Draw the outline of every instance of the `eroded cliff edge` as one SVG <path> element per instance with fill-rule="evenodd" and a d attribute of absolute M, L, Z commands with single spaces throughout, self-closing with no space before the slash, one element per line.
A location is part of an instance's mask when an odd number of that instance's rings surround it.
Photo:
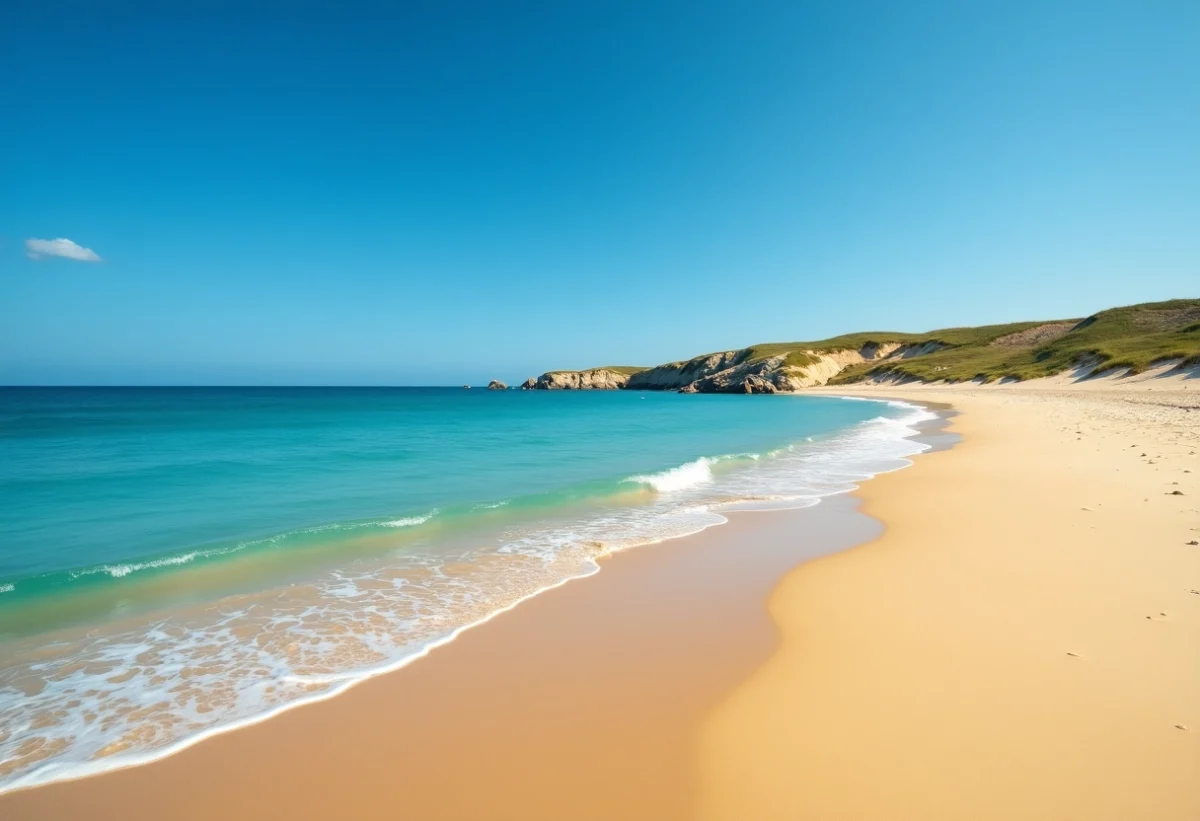
<path fill-rule="evenodd" d="M 789 392 L 805 387 L 825 384 L 848 366 L 916 355 L 938 349 L 938 342 L 913 345 L 868 342 L 858 348 L 826 351 L 790 350 L 767 356 L 760 355 L 757 347 L 721 352 L 645 369 L 624 371 L 608 368 L 600 368 L 577 371 L 554 371 L 527 380 L 520 386 L 524 389 L 555 390 L 671 390 L 688 393 L 766 393 Z"/>
<path fill-rule="evenodd" d="M 641 371 L 637 368 L 603 367 L 579 371 L 552 371 L 535 378 L 531 377 L 521 384 L 521 389 L 556 390 L 611 390 L 625 388 L 632 374 Z"/>

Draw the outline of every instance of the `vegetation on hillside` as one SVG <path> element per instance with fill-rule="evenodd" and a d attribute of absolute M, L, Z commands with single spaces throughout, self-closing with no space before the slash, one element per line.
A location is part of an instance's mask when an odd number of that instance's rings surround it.
<path fill-rule="evenodd" d="M 625 375 L 630 375 L 642 371 L 647 370 L 647 368 L 642 366 L 598 366 L 600 367 L 583 369 L 574 371 L 570 370 L 556 370 L 548 373 L 581 373 L 587 371 L 594 371 L 605 370 Z"/>
<path fill-rule="evenodd" d="M 813 342 L 763 343 L 740 350 L 735 360 L 739 365 L 784 356 L 782 367 L 803 367 L 818 362 L 816 354 L 848 350 L 861 351 L 866 347 L 897 343 L 915 347 L 932 343 L 936 351 L 847 367 L 831 381 L 835 383 L 853 382 L 869 377 L 896 376 L 931 381 L 995 380 L 1009 378 L 1022 380 L 1052 375 L 1076 367 L 1084 367 L 1089 374 L 1123 367 L 1137 373 L 1157 362 L 1178 358 L 1186 365 L 1200 364 L 1200 299 L 1182 299 L 1109 309 L 1087 318 L 1021 322 L 975 327 L 950 328 L 921 333 L 883 331 L 853 333 Z M 630 375 L 647 369 L 633 366 L 606 366 L 602 369 Z"/>
<path fill-rule="evenodd" d="M 747 349 L 748 354 L 747 361 L 757 361 L 785 353 L 789 353 L 789 360 L 784 364 L 793 364 L 790 360 L 793 355 L 800 354 L 802 359 L 794 364 L 809 364 L 816 359 L 807 355 L 807 361 L 803 361 L 804 351 L 830 352 L 842 350 L 861 350 L 864 346 L 894 343 L 917 345 L 928 343 L 959 346 L 987 343 L 997 338 L 1046 324 L 1042 322 L 1021 322 L 997 325 L 966 328 L 951 328 L 921 333 L 891 332 L 863 332 L 848 334 L 814 342 L 769 343 L 754 345 Z"/>
<path fill-rule="evenodd" d="M 890 375 L 932 381 L 997 380 L 1007 378 L 1022 380 L 1048 376 L 1079 366 L 1092 373 L 1121 368 L 1137 373 L 1160 361 L 1179 359 L 1190 365 L 1200 363 L 1200 300 L 1194 299 L 1135 305 L 1107 310 L 1080 321 L 1061 321 L 1057 323 L 1020 323 L 1026 327 L 1008 326 L 1015 330 L 992 336 L 991 329 L 958 329 L 965 331 L 989 331 L 967 342 L 964 337 L 942 339 L 952 347 L 911 359 L 862 365 L 845 370 L 833 381 L 841 383 L 855 381 L 871 376 Z M 1071 323 L 1047 341 L 1035 341 L 1031 344 L 997 344 L 998 340 L 1016 331 L 1026 331 Z"/>

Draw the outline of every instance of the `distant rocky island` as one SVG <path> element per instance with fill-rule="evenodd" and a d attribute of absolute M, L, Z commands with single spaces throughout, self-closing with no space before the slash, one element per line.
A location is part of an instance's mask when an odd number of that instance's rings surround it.
<path fill-rule="evenodd" d="M 945 329 L 919 334 L 896 332 L 868 332 L 849 334 L 817 342 L 773 343 L 714 353 L 652 367 L 607 366 L 575 371 L 551 371 L 521 383 L 524 390 L 670 390 L 686 393 L 784 393 L 818 385 L 856 382 L 967 381 L 1021 380 L 1051 375 L 1070 369 L 1080 369 L 1083 376 L 1122 368 L 1135 373 L 1158 363 L 1175 362 L 1181 368 L 1200 366 L 1200 299 L 1182 299 L 1110 309 L 1082 319 L 1022 322 L 978 327 Z"/>

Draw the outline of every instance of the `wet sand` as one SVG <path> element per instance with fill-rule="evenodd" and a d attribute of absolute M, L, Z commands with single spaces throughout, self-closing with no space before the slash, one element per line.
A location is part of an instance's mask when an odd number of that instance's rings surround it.
<path fill-rule="evenodd" d="M 698 787 L 694 762 L 695 734 L 706 713 L 775 650 L 778 632 L 762 604 L 783 574 L 806 559 L 871 539 L 882 530 L 878 523 L 854 511 L 858 501 L 843 495 L 799 511 L 733 513 L 729 523 L 686 538 L 620 553 L 605 561 L 601 573 L 549 591 L 470 631 L 407 668 L 368 681 L 335 698 L 295 709 L 262 723 L 208 739 L 171 757 L 142 766 L 0 796 L 0 816 L 9 821 L 24 819 L 400 818 L 415 819 L 681 819 L 695 816 Z"/>

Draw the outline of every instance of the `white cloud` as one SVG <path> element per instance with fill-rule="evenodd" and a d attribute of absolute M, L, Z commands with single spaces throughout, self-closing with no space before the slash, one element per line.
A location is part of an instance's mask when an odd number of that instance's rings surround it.
<path fill-rule="evenodd" d="M 90 249 L 81 246 L 69 239 L 61 238 L 50 240 L 31 238 L 25 241 L 27 255 L 32 259 L 40 259 L 44 257 L 61 257 L 86 262 L 101 262 L 100 256 Z"/>

